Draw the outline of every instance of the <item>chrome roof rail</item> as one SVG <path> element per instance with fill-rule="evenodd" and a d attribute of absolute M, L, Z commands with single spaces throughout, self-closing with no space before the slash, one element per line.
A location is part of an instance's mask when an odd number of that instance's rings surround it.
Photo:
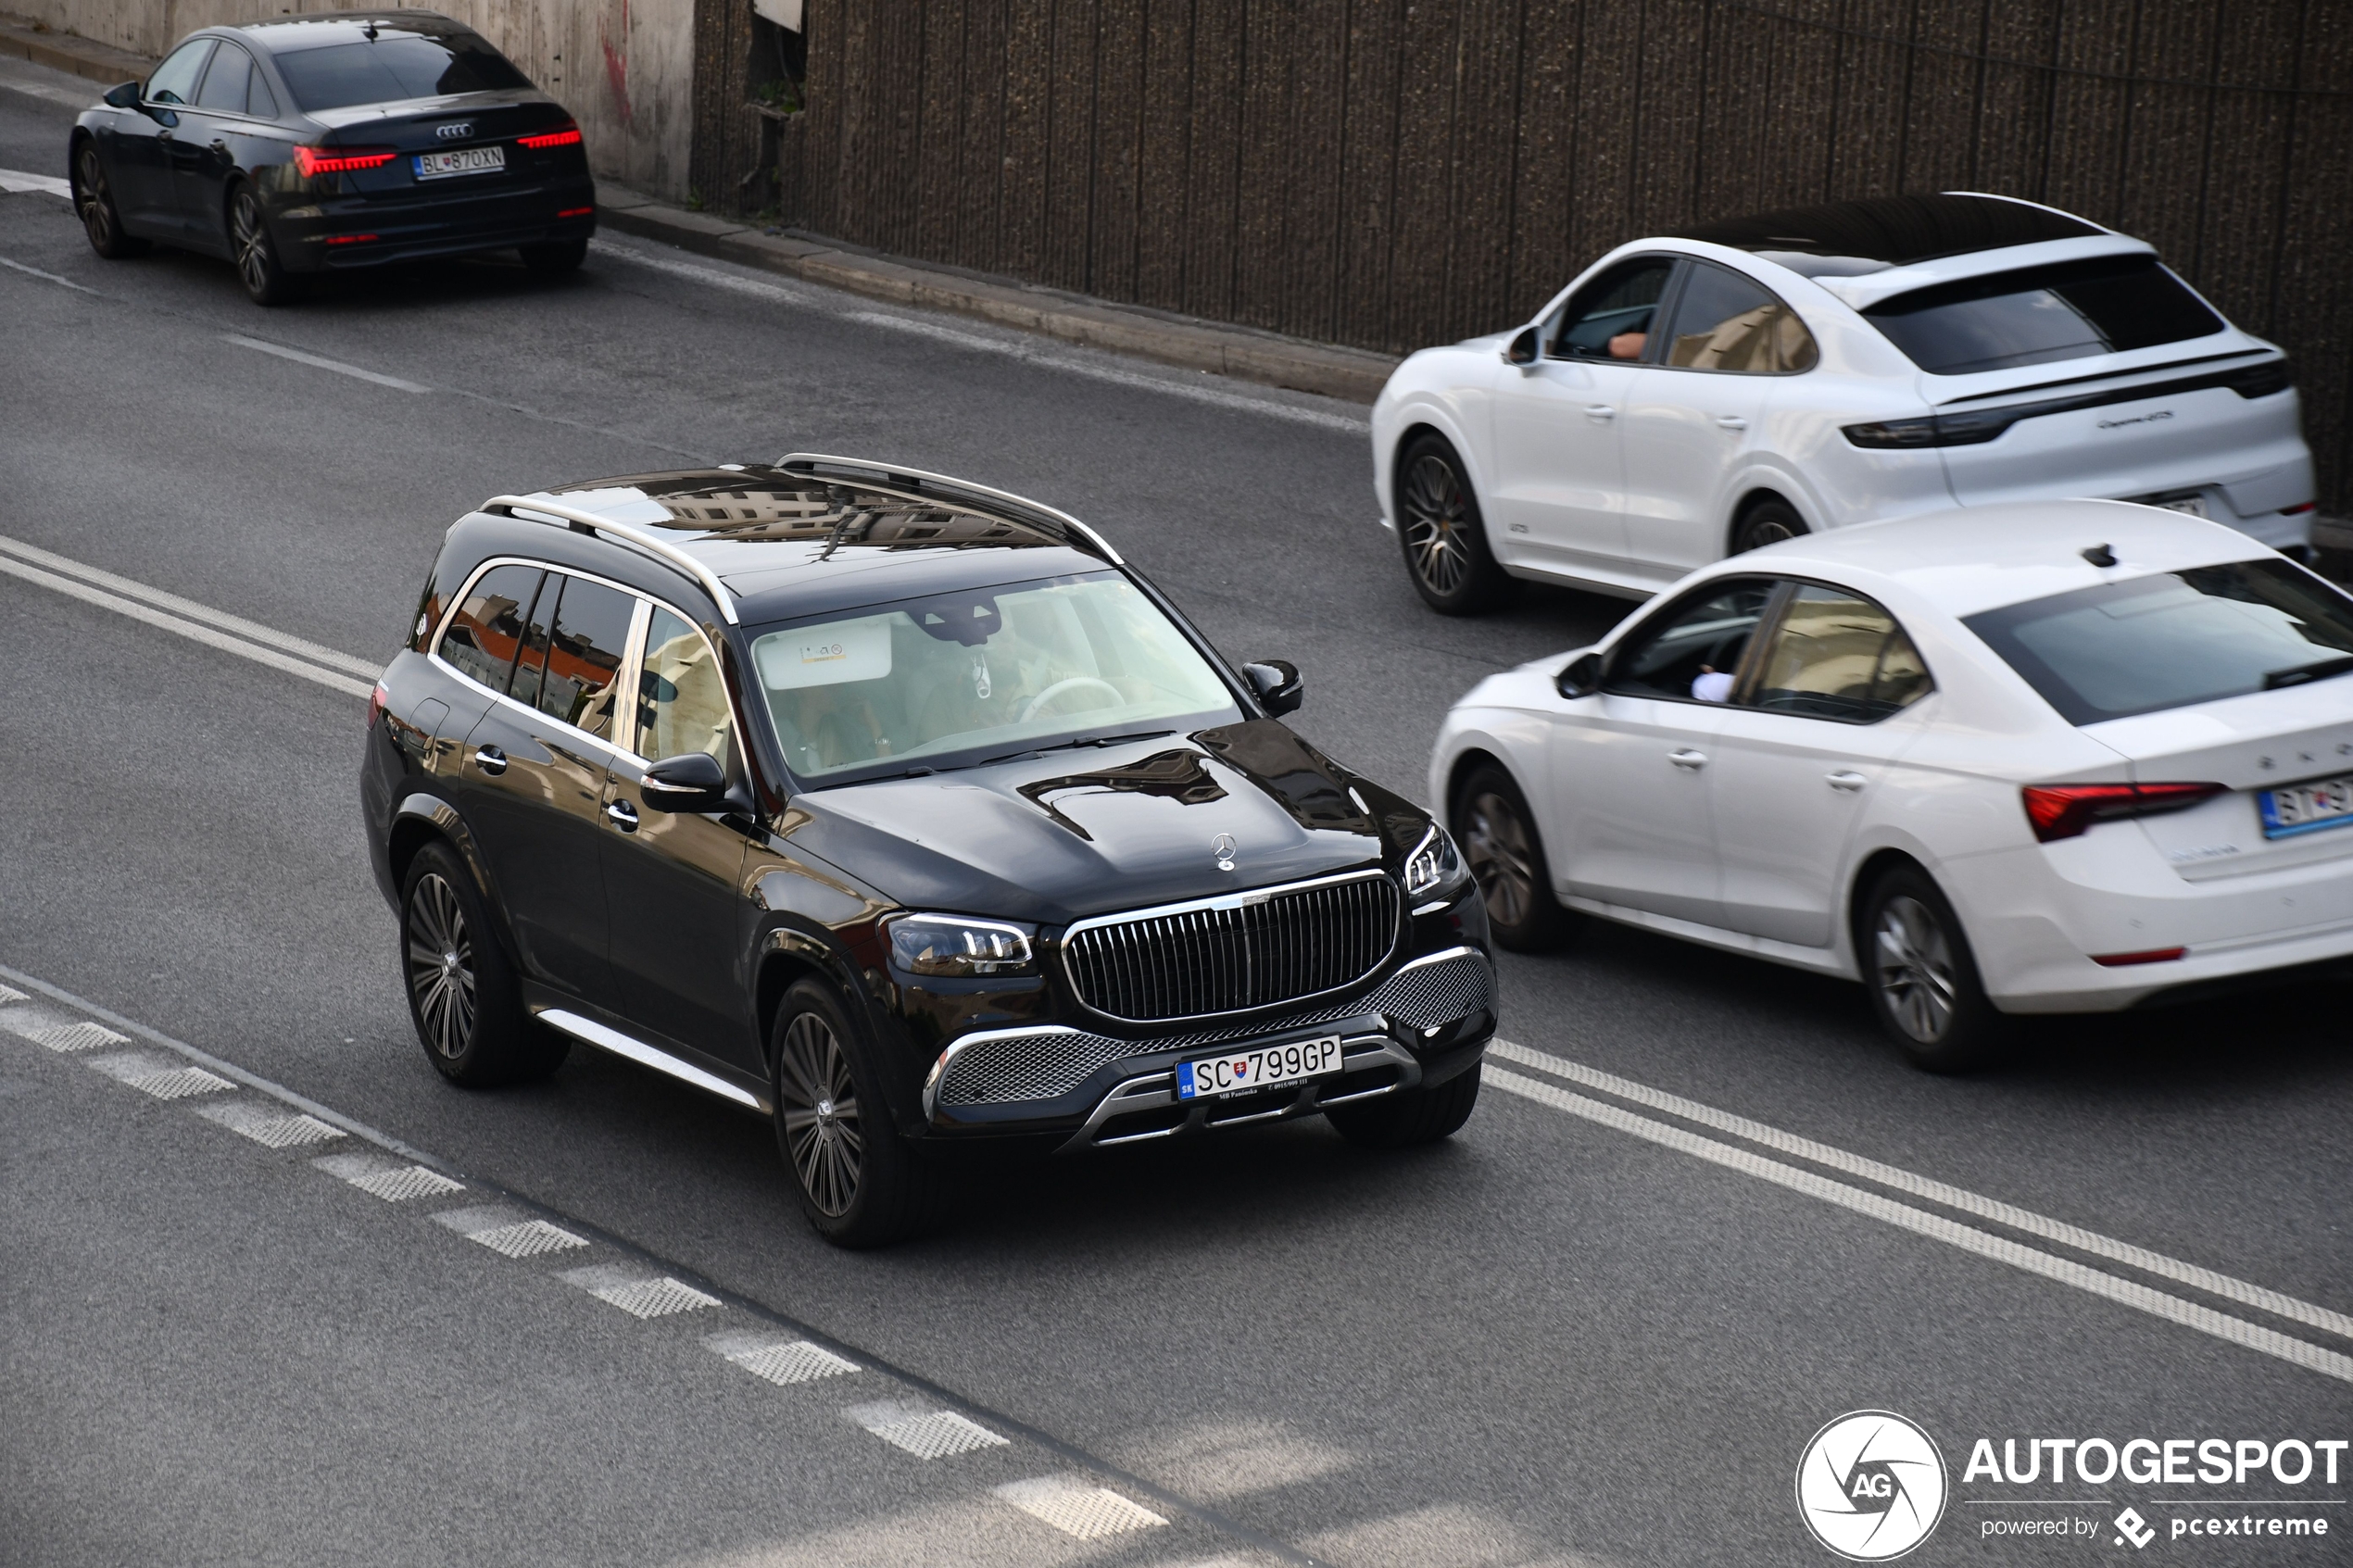
<path fill-rule="evenodd" d="M 817 476 L 818 469 L 846 470 L 877 477 L 885 483 L 938 495 L 945 499 L 963 497 L 1011 509 L 1074 534 L 1114 566 L 1126 564 L 1115 548 L 1095 529 L 1066 513 L 1025 497 L 963 480 L 886 462 L 811 453 L 789 453 L 776 461 L 775 468 Z"/>
<path fill-rule="evenodd" d="M 728 625 L 740 624 L 734 598 L 715 573 L 705 564 L 675 546 L 638 529 L 585 510 L 547 500 L 510 495 L 492 497 L 476 509 L 484 513 L 514 517 L 522 521 L 539 521 L 521 514 L 538 513 L 541 517 L 610 535 L 635 546 L 690 576 L 711 595 Z"/>

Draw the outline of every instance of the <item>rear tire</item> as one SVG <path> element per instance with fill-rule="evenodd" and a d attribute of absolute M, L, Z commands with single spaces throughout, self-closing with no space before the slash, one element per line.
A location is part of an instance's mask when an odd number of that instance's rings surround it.
<path fill-rule="evenodd" d="M 562 1064 L 570 1041 L 535 1025 L 522 1003 L 520 984 L 470 872 L 450 846 L 436 842 L 420 850 L 405 873 L 401 909 L 404 986 L 417 1035 L 429 1059 L 447 1080 L 469 1088 L 489 1087 L 543 1077 Z"/>
<path fill-rule="evenodd" d="M 940 1207 L 941 1186 L 937 1171 L 896 1129 L 865 1041 L 836 991 L 820 981 L 806 978 L 789 988 L 778 1010 L 770 1045 L 777 1139 L 808 1221 L 827 1242 L 849 1249 L 877 1248 L 912 1235 L 932 1222 Z"/>
<path fill-rule="evenodd" d="M 585 237 L 520 246 L 519 253 L 524 266 L 535 272 L 552 274 L 567 273 L 577 270 L 584 264 L 588 249 L 588 240 Z"/>
<path fill-rule="evenodd" d="M 1920 1070 L 1942 1074 L 1967 1073 L 1998 1061 L 2007 1042 L 2004 1021 L 1985 995 L 1962 925 L 1944 897 L 1926 872 L 1907 864 L 1882 874 L 1867 891 L 1857 924 L 1857 959 L 1881 1025 L 1906 1060 Z"/>
<path fill-rule="evenodd" d="M 1457 616 L 1479 613 L 1501 602 L 1512 583 L 1491 554 L 1475 494 L 1458 454 L 1442 437 L 1425 432 L 1407 445 L 1396 470 L 1396 504 L 1398 533 L 1411 580 L 1423 599 L 1440 613 Z"/>
<path fill-rule="evenodd" d="M 105 259 L 122 259 L 144 255 L 151 249 L 150 242 L 132 236 L 125 228 L 114 202 L 96 142 L 85 140 L 77 152 L 72 172 L 75 205 L 93 249 Z"/>
<path fill-rule="evenodd" d="M 1769 497 L 1756 504 L 1742 516 L 1734 535 L 1731 554 L 1739 555 L 1789 539 L 1806 535 L 1809 530 L 1803 518 L 1788 503 Z"/>
<path fill-rule="evenodd" d="M 1532 815 L 1515 780 L 1500 766 L 1483 763 L 1470 773 L 1457 792 L 1451 814 L 1453 829 L 1485 904 L 1491 931 L 1501 945 L 1516 952 L 1540 952 L 1558 946 L 1569 933 L 1570 916 L 1556 901 L 1550 884 L 1549 864 Z"/>
<path fill-rule="evenodd" d="M 270 234 L 261 198 L 251 184 L 240 184 L 230 197 L 229 227 L 233 254 L 243 286 L 254 303 L 268 307 L 290 304 L 307 294 L 308 279 L 288 272 L 283 266 Z"/>
<path fill-rule="evenodd" d="M 1477 1103 L 1481 1064 L 1478 1063 L 1432 1087 L 1400 1090 L 1360 1104 L 1334 1107 L 1324 1112 L 1334 1128 L 1352 1144 L 1369 1148 L 1396 1149 L 1440 1141 L 1458 1131 L 1466 1122 Z"/>

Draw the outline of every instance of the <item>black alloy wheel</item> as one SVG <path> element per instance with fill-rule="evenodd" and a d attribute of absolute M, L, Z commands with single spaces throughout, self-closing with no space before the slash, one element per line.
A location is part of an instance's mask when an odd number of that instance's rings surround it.
<path fill-rule="evenodd" d="M 1403 1148 L 1441 1141 L 1463 1127 L 1476 1105 L 1480 1080 L 1480 1064 L 1476 1064 L 1436 1085 L 1398 1090 L 1357 1104 L 1331 1107 L 1324 1115 L 1340 1135 L 1358 1147 L 1387 1149 Z"/>
<path fill-rule="evenodd" d="M 281 264 L 270 236 L 259 195 L 251 185 L 239 185 L 231 200 L 230 223 L 233 254 L 241 282 L 251 299 L 259 306 L 271 307 L 289 303 L 304 294 L 307 280 L 287 272 Z"/>
<path fill-rule="evenodd" d="M 1511 582 L 1491 553 L 1478 507 L 1456 453 L 1442 438 L 1426 433 L 1408 445 L 1399 467 L 1396 495 L 1399 536 L 1412 581 L 1426 603 L 1444 615 L 1468 615 L 1489 608 L 1501 599 Z"/>
<path fill-rule="evenodd" d="M 518 251 L 525 268 L 535 272 L 553 274 L 567 273 L 577 270 L 584 264 L 588 249 L 588 240 L 585 237 L 522 245 Z"/>
<path fill-rule="evenodd" d="M 775 1131 L 807 1218 L 820 1235 L 836 1245 L 856 1249 L 888 1245 L 927 1224 L 939 1205 L 936 1173 L 895 1127 L 851 1018 L 837 993 L 819 980 L 798 982 L 783 998 L 771 1038 Z"/>
<path fill-rule="evenodd" d="M 1999 1054 L 2004 1034 L 2001 1019 L 1983 992 L 1966 937 L 1950 905 L 1931 879 L 1916 867 L 1905 866 L 1881 876 L 1867 893 L 1858 924 L 1858 960 L 1877 1016 L 1900 1052 L 1917 1068 L 1937 1073 L 1963 1073 L 1992 1063 Z"/>
<path fill-rule="evenodd" d="M 1554 947 L 1566 936 L 1569 919 L 1554 896 L 1541 840 L 1523 796 L 1508 773 L 1497 765 L 1488 764 L 1478 767 L 1461 785 L 1452 815 L 1454 834 L 1484 901 L 1491 933 L 1502 946 L 1516 951 L 1533 952 Z"/>
<path fill-rule="evenodd" d="M 151 248 L 147 241 L 131 236 L 125 229 L 114 202 L 96 142 L 84 141 L 78 152 L 74 167 L 74 193 L 77 208 L 93 249 L 105 259 L 121 259 L 144 254 Z"/>
<path fill-rule="evenodd" d="M 1735 533 L 1731 553 L 1737 555 L 1806 534 L 1809 531 L 1803 518 L 1788 503 L 1769 497 L 1750 508 L 1742 517 Z"/>
<path fill-rule="evenodd" d="M 470 1087 L 492 1086 L 543 1076 L 560 1065 L 568 1052 L 568 1041 L 536 1028 L 522 1005 L 520 985 L 469 872 L 446 843 L 422 848 L 407 871 L 402 901 L 403 979 L 417 1035 L 436 1070 L 452 1082 Z"/>

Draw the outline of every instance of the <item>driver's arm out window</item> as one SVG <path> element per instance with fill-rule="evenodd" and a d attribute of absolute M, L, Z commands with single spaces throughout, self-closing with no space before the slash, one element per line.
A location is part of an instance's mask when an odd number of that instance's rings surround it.
<path fill-rule="evenodd" d="M 1565 307 L 1550 352 L 1554 358 L 1595 360 L 1640 361 L 1645 358 L 1658 307 L 1675 263 L 1665 257 L 1639 257 L 1618 264 L 1578 291 Z"/>
<path fill-rule="evenodd" d="M 1743 579 L 1700 590 L 1700 596 L 1666 610 L 1654 625 L 1643 628 L 1611 655 L 1603 690 L 1613 694 L 1684 701 L 1722 702 L 1729 697 L 1749 644 L 1777 586 L 1771 579 Z"/>

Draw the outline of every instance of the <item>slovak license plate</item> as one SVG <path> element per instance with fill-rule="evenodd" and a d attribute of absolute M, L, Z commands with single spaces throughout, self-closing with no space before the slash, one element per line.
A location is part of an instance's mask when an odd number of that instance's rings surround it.
<path fill-rule="evenodd" d="M 2154 500 L 2148 503 L 2161 509 L 2167 509 L 2203 519 L 2209 518 L 2210 514 L 2205 496 L 2199 493 L 2191 493 Z"/>
<path fill-rule="evenodd" d="M 1177 1096 L 1180 1100 L 1218 1097 L 1339 1073 L 1343 1059 L 1340 1035 L 1260 1047 L 1180 1063 L 1176 1071 Z"/>
<path fill-rule="evenodd" d="M 2353 823 L 2353 774 L 2263 791 L 2257 797 L 2265 837 L 2276 838 Z"/>
<path fill-rule="evenodd" d="M 422 154 L 414 156 L 415 177 L 421 181 L 486 172 L 499 172 L 504 170 L 504 150 L 502 146 L 491 145 Z"/>

